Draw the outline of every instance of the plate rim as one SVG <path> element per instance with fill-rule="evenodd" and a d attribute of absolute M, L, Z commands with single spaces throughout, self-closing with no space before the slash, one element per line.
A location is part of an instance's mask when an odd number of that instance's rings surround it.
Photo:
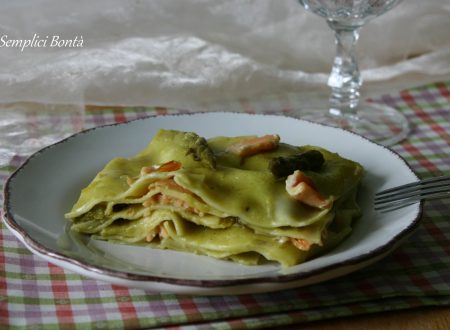
<path fill-rule="evenodd" d="M 202 112 L 194 112 L 167 114 L 162 115 L 156 114 L 130 120 L 125 122 L 108 124 L 92 127 L 73 134 L 61 140 L 47 146 L 33 153 L 14 171 L 8 177 L 4 185 L 3 220 L 16 237 L 32 252 L 40 256 L 70 264 L 87 272 L 124 280 L 141 283 L 150 282 L 163 283 L 180 286 L 190 287 L 216 288 L 252 284 L 278 284 L 307 280 L 321 274 L 326 273 L 334 269 L 341 269 L 368 262 L 378 256 L 386 255 L 417 229 L 420 224 L 423 212 L 423 201 L 419 201 L 417 214 L 408 226 L 394 236 L 385 244 L 363 254 L 306 272 L 297 272 L 290 274 L 279 274 L 271 276 L 225 279 L 188 279 L 140 274 L 124 271 L 118 271 L 73 258 L 62 253 L 46 247 L 31 237 L 28 233 L 14 218 L 10 201 L 10 190 L 15 177 L 36 157 L 45 152 L 78 136 L 110 127 L 127 125 L 134 122 L 159 117 L 176 117 L 217 114 L 254 116 L 261 117 L 280 117 L 343 131 L 354 135 L 369 143 L 377 145 L 396 156 L 411 172 L 418 179 L 417 175 L 412 168 L 402 156 L 390 148 L 372 141 L 356 133 L 337 127 L 333 127 L 299 118 L 278 114 L 213 111 L 206 111 Z"/>

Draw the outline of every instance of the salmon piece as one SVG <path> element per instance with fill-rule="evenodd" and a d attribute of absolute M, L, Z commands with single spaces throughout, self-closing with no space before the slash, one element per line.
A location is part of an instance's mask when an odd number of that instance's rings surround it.
<path fill-rule="evenodd" d="M 311 244 L 308 240 L 302 239 L 290 238 L 291 243 L 300 250 L 304 251 L 308 251 L 310 249 L 311 245 Z"/>
<path fill-rule="evenodd" d="M 178 198 L 162 194 L 158 194 L 153 196 L 149 199 L 143 202 L 142 204 L 144 207 L 148 207 L 155 204 L 171 205 L 185 210 L 185 211 L 196 214 L 202 216 L 204 215 L 204 213 L 197 209 L 191 206 L 186 202 Z"/>
<path fill-rule="evenodd" d="M 141 175 L 143 175 L 155 172 L 168 172 L 175 171 L 181 168 L 181 163 L 176 161 L 170 161 L 163 164 L 150 166 L 148 167 L 142 167 L 141 171 Z"/>
<path fill-rule="evenodd" d="M 188 212 L 203 216 L 204 214 L 203 212 L 191 206 L 185 201 L 181 199 L 165 194 L 163 189 L 163 192 L 158 193 L 142 203 L 143 207 L 148 207 L 152 205 L 157 204 L 172 205 L 176 207 L 181 208 Z M 149 191 L 155 188 L 164 188 L 168 190 L 181 192 L 189 195 L 201 201 L 200 197 L 196 195 L 189 190 L 179 185 L 174 181 L 173 177 L 169 178 L 163 179 L 152 182 L 148 187 Z"/>
<path fill-rule="evenodd" d="M 198 214 L 199 212 L 198 210 L 192 207 L 186 202 L 182 200 L 175 197 L 170 196 L 162 194 L 158 194 L 158 202 L 165 205 L 173 205 L 173 206 L 181 208 L 189 212 L 196 213 Z"/>
<path fill-rule="evenodd" d="M 256 154 L 269 151 L 274 150 L 278 147 L 280 139 L 279 135 L 266 135 L 259 137 L 254 137 L 242 140 L 231 145 L 227 149 L 227 151 L 242 157 L 250 156 Z"/>
<path fill-rule="evenodd" d="M 162 193 L 152 197 L 156 198 L 156 202 L 159 202 L 163 204 L 170 205 L 170 204 L 185 209 L 186 211 L 202 215 L 203 213 L 195 208 L 188 205 L 188 203 L 182 200 L 175 197 L 165 195 Z M 189 190 L 179 185 L 175 182 L 173 178 L 167 178 L 169 179 L 164 179 L 156 181 L 148 186 L 149 191 L 155 187 L 160 187 L 168 189 L 174 191 L 182 192 L 194 197 L 199 200 L 202 200 L 198 196 L 194 194 Z M 148 206 L 145 201 L 143 206 Z"/>
<path fill-rule="evenodd" d="M 305 239 L 301 239 L 290 237 L 284 237 L 285 241 L 289 240 L 292 244 L 300 250 L 304 251 L 308 251 L 313 244 L 316 244 L 320 246 L 324 246 L 322 242 L 324 240 L 328 237 L 328 232 L 326 229 L 322 231 L 321 235 L 321 239 L 322 241 L 317 243 L 312 243 L 309 241 Z"/>
<path fill-rule="evenodd" d="M 332 204 L 332 199 L 328 199 L 321 195 L 314 187 L 312 181 L 302 172 L 297 169 L 294 173 L 287 177 L 286 182 L 286 190 L 291 197 L 303 203 L 316 208 L 323 209 L 331 208 Z"/>

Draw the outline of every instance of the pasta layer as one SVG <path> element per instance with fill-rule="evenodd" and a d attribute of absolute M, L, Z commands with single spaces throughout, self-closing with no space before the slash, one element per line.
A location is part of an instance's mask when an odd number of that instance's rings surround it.
<path fill-rule="evenodd" d="M 294 146 L 279 142 L 279 137 L 272 135 L 261 137 L 217 137 L 206 140 L 193 133 L 170 130 L 160 130 L 146 148 L 132 158 L 116 158 L 110 161 L 81 192 L 78 200 L 66 217 L 72 221 L 71 230 L 91 235 L 95 238 L 121 243 L 146 245 L 150 247 L 189 252 L 253 265 L 269 261 L 275 261 L 286 267 L 300 263 L 335 246 L 350 233 L 353 222 L 361 213 L 356 201 L 358 185 L 363 173 L 361 165 L 324 149 L 312 146 Z M 287 179 L 278 177 L 269 169 L 274 159 L 288 159 L 311 151 L 321 153 L 323 161 L 319 168 L 299 170 Z"/>

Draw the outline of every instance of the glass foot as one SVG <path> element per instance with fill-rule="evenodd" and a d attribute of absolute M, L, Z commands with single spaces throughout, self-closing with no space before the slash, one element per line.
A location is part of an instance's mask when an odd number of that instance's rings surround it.
<path fill-rule="evenodd" d="M 378 104 L 369 102 L 362 102 L 359 106 L 357 115 L 344 115 L 338 112 L 320 110 L 316 109 L 301 109 L 299 116 L 302 119 L 323 124 L 328 126 L 332 126 L 342 128 L 351 131 L 377 143 L 387 146 L 392 145 L 406 138 L 410 130 L 408 122 L 404 115 L 393 108 Z"/>

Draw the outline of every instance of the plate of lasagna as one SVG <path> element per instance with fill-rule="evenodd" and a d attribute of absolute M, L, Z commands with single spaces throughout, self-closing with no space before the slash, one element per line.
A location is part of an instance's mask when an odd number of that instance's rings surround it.
<path fill-rule="evenodd" d="M 36 255 L 76 273 L 115 284 L 155 291 L 188 294 L 240 294 L 273 291 L 314 284 L 355 271 L 381 259 L 393 250 L 418 226 L 422 207 L 420 203 L 387 213 L 373 211 L 373 196 L 376 191 L 417 180 L 416 176 L 403 159 L 396 153 L 350 132 L 284 116 L 231 113 L 197 113 L 184 115 L 158 116 L 86 130 L 48 147 L 31 156 L 7 181 L 5 187 L 4 220 L 9 229 Z"/>

